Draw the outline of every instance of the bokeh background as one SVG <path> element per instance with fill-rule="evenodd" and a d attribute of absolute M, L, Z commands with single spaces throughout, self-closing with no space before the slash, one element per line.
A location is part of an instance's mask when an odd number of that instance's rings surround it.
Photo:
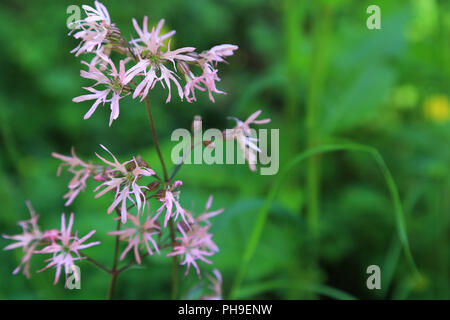
<path fill-rule="evenodd" d="M 153 90 L 151 96 L 158 134 L 167 160 L 174 144 L 169 137 L 175 128 L 189 128 L 195 114 L 203 115 L 203 127 L 224 128 L 233 125 L 225 117 L 234 116 L 244 119 L 258 109 L 273 120 L 266 128 L 280 128 L 280 170 L 304 150 L 331 143 L 360 143 L 377 149 L 391 171 L 400 196 L 411 252 L 421 276 L 417 276 L 407 259 L 398 235 L 394 204 L 379 166 L 369 154 L 352 151 L 340 151 L 309 158 L 289 171 L 269 208 L 266 221 L 235 298 L 309 299 L 313 298 L 404 299 L 450 299 L 450 148 L 450 5 L 448 1 L 426 0 L 380 1 L 222 0 L 118 1 L 104 0 L 113 20 L 126 36 L 133 34 L 131 19 L 148 15 L 152 25 L 164 16 L 168 29 L 177 30 L 172 47 L 193 46 L 201 50 L 223 43 L 238 44 L 239 50 L 220 69 L 220 88 L 229 94 L 217 96 L 214 104 L 202 93 L 197 103 L 189 104 L 175 99 L 165 105 L 166 93 L 160 89 Z M 80 157 L 93 160 L 101 142 L 123 161 L 138 153 L 159 170 L 143 106 L 130 98 L 122 99 L 120 118 L 108 129 L 108 110 L 102 107 L 87 121 L 81 119 L 91 104 L 71 102 L 73 97 L 83 94 L 81 87 L 89 83 L 79 76 L 80 60 L 68 52 L 78 43 L 68 35 L 66 7 L 78 1 L 23 1 L 3 0 L 0 5 L 0 228 L 2 234 L 19 233 L 17 221 L 29 217 L 24 200 L 31 200 L 40 217 L 41 228 L 58 228 L 61 212 L 75 212 L 75 227 L 83 235 L 94 227 L 102 244 L 85 252 L 109 266 L 112 262 L 113 238 L 105 234 L 116 226 L 105 211 L 110 198 L 92 199 L 93 184 L 67 209 L 62 198 L 71 175 L 56 176 L 58 161 L 49 155 L 54 151 L 67 155 L 73 145 Z M 178 177 L 184 181 L 181 202 L 187 209 L 201 210 L 210 194 L 215 195 L 214 208 L 225 207 L 225 212 L 213 220 L 214 239 L 221 251 L 213 257 L 214 265 L 201 264 L 205 274 L 215 266 L 223 273 L 225 299 L 242 265 L 243 256 L 265 200 L 279 177 L 251 173 L 246 165 L 190 165 L 182 168 Z M 32 275 L 31 279 L 10 274 L 20 260 L 21 251 L 1 251 L 0 278 L 0 299 L 104 299 L 110 277 L 87 262 L 82 263 L 82 290 L 64 290 L 62 281 L 53 287 L 54 270 Z M 162 256 L 145 259 L 142 267 L 131 269 L 119 276 L 115 298 L 130 299 L 170 298 L 171 261 Z M 366 267 L 373 264 L 381 266 L 382 290 L 367 290 Z M 368 30 L 366 9 L 372 3 L 381 7 L 382 30 Z M 206 275 L 199 280 L 192 271 L 182 282 L 182 298 L 207 284 Z M 40 269 L 43 261 L 37 258 L 32 261 L 32 271 Z M 1 238 L 0 248 L 10 243 Z"/>

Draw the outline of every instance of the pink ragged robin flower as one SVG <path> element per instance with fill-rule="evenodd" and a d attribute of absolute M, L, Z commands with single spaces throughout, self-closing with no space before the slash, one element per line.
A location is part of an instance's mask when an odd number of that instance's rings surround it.
<path fill-rule="evenodd" d="M 98 198 L 110 191 L 114 190 L 116 192 L 114 200 L 107 210 L 108 215 L 120 204 L 120 213 L 122 222 L 126 224 L 127 218 L 127 199 L 137 206 L 136 207 L 140 214 L 142 207 L 145 207 L 146 199 L 142 189 L 147 189 L 147 186 L 141 186 L 136 182 L 143 176 L 151 176 L 155 174 L 153 170 L 140 163 L 134 158 L 123 163 L 119 163 L 115 156 L 104 146 L 99 145 L 112 156 L 114 162 L 109 161 L 100 156 L 96 153 L 97 157 L 109 166 L 109 168 L 105 175 L 107 179 L 94 190 L 95 193 L 103 187 L 105 188 L 98 192 L 94 198 Z M 134 197 L 134 201 L 131 196 L 132 194 Z"/>
<path fill-rule="evenodd" d="M 41 272 L 51 267 L 55 267 L 56 269 L 54 284 L 58 282 L 63 267 L 66 275 L 71 271 L 72 271 L 76 280 L 78 281 L 80 276 L 77 272 L 77 269 L 75 265 L 75 261 L 81 260 L 80 250 L 85 249 L 100 244 L 99 241 L 88 243 L 83 243 L 88 239 L 97 231 L 93 230 L 85 236 L 81 238 L 72 234 L 72 229 L 74 217 L 73 212 L 70 216 L 68 224 L 66 228 L 65 214 L 61 214 L 61 227 L 58 239 L 42 249 L 34 252 L 42 254 L 50 253 L 54 255 L 45 261 L 49 262 L 47 266 L 37 272 Z"/>
<path fill-rule="evenodd" d="M 128 71 L 125 71 L 125 60 L 121 60 L 119 66 L 119 72 L 111 60 L 111 59 L 99 52 L 97 54 L 109 68 L 107 75 L 96 66 L 96 61 L 89 64 L 83 61 L 81 62 L 88 66 L 88 71 L 81 70 L 80 75 L 84 78 L 97 81 L 93 86 L 83 88 L 91 93 L 73 98 L 73 102 L 80 102 L 90 100 L 95 100 L 94 103 L 85 115 L 84 119 L 90 118 L 100 104 L 110 103 L 111 113 L 110 115 L 109 126 L 111 126 L 112 122 L 118 118 L 119 114 L 119 100 L 123 97 L 131 93 L 131 88 L 128 84 L 139 72 L 138 66 L 144 63 L 139 63 Z M 99 85 L 104 87 L 100 90 L 93 88 Z M 110 98 L 107 97 L 111 94 Z"/>
<path fill-rule="evenodd" d="M 257 158 L 256 152 L 262 152 L 257 145 L 258 139 L 252 135 L 252 132 L 250 128 L 250 124 L 263 124 L 268 123 L 272 120 L 270 119 L 255 120 L 260 115 L 262 111 L 258 110 L 247 118 L 244 122 L 234 117 L 230 117 L 229 119 L 234 119 L 236 122 L 236 126 L 232 129 L 226 129 L 223 135 L 225 139 L 235 139 L 238 143 L 244 154 L 244 158 L 248 161 L 249 166 L 252 171 L 256 171 L 256 166 L 255 166 Z"/>
<path fill-rule="evenodd" d="M 182 185 L 182 181 L 178 180 L 171 185 L 165 189 L 166 190 L 161 191 L 158 198 L 163 203 L 161 207 L 157 210 L 156 218 L 165 210 L 166 210 L 164 221 L 164 227 L 166 227 L 169 220 L 173 215 L 175 221 L 180 215 L 185 223 L 187 223 L 193 219 L 188 212 L 182 208 L 178 200 L 180 191 L 176 190 Z M 173 207 L 175 207 L 175 211 L 173 213 Z"/>
<path fill-rule="evenodd" d="M 129 251 L 133 249 L 135 258 L 137 263 L 141 265 L 141 258 L 139 254 L 139 246 L 144 245 L 149 255 L 153 255 L 153 252 L 150 246 L 150 242 L 156 252 L 159 254 L 159 249 L 157 244 L 153 238 L 154 235 L 160 234 L 160 227 L 155 217 L 151 218 L 149 215 L 142 223 L 141 220 L 141 215 L 134 216 L 128 213 L 128 219 L 132 222 L 134 226 L 117 231 L 108 232 L 108 235 L 118 235 L 120 240 L 124 241 L 128 241 L 128 244 L 120 256 L 120 260 L 123 260 Z"/>
<path fill-rule="evenodd" d="M 77 56 L 83 53 L 92 52 L 95 50 L 100 50 L 102 46 L 113 33 L 117 31 L 111 21 L 108 11 L 104 5 L 98 1 L 95 1 L 95 8 L 84 4 L 82 7 L 86 14 L 85 18 L 74 22 L 69 25 L 70 28 L 73 28 L 69 34 L 76 30 L 80 30 L 73 35 L 75 39 L 81 39 L 80 44 L 70 52 Z"/>
<path fill-rule="evenodd" d="M 212 204 L 213 197 L 210 196 L 206 204 L 205 211 L 192 220 L 189 224 L 182 224 L 183 229 L 188 233 L 193 235 L 202 243 L 202 247 L 209 250 L 213 252 L 217 252 L 220 250 L 217 246 L 212 240 L 212 235 L 209 231 L 211 224 L 209 219 L 222 213 L 224 210 L 223 208 L 208 212 Z"/>
<path fill-rule="evenodd" d="M 74 176 L 68 184 L 69 192 L 64 195 L 62 199 L 67 199 L 64 206 L 69 206 L 77 196 L 81 192 L 85 190 L 86 186 L 86 182 L 88 178 L 92 177 L 96 170 L 97 166 L 87 163 L 83 161 L 76 155 L 73 146 L 71 150 L 72 156 L 67 156 L 56 153 L 52 153 L 52 156 L 64 162 L 58 167 L 57 174 L 58 177 L 61 173 L 63 166 L 68 166 L 67 171 L 72 173 Z"/>
<path fill-rule="evenodd" d="M 39 217 L 34 210 L 29 201 L 26 202 L 31 217 L 30 219 L 18 222 L 18 224 L 22 229 L 22 234 L 8 236 L 10 235 L 3 235 L 4 238 L 17 241 L 5 247 L 4 250 L 10 250 L 22 247 L 24 254 L 18 267 L 14 269 L 13 274 L 17 274 L 23 266 L 23 273 L 28 278 L 30 277 L 29 266 L 31 258 L 37 246 L 46 243 L 53 243 L 58 237 L 58 231 L 54 229 L 41 232 L 37 223 Z"/>
<path fill-rule="evenodd" d="M 184 94 L 188 102 L 196 101 L 195 89 L 202 91 L 208 91 L 210 100 L 213 102 L 215 101 L 212 93 L 224 94 L 225 92 L 218 90 L 216 86 L 216 81 L 220 81 L 218 74 L 218 70 L 214 67 L 219 62 L 225 62 L 225 57 L 233 55 L 233 51 L 238 49 L 238 46 L 234 45 L 225 44 L 213 47 L 209 50 L 199 54 L 196 62 L 202 70 L 202 74 L 196 77 L 186 64 L 180 63 L 180 68 L 186 78 L 187 82 L 184 88 Z"/>
<path fill-rule="evenodd" d="M 217 269 L 213 269 L 213 274 L 215 278 L 213 276 L 209 275 L 207 276 L 211 283 L 210 287 L 208 288 L 212 290 L 212 294 L 206 295 L 205 295 L 200 299 L 205 300 L 222 300 L 222 276 L 219 270 Z"/>
<path fill-rule="evenodd" d="M 140 38 L 132 41 L 135 45 L 134 49 L 140 60 L 139 64 L 132 68 L 138 71 L 144 75 L 143 79 L 137 86 L 133 94 L 133 99 L 141 95 L 141 100 L 145 98 L 150 90 L 154 87 L 157 82 L 160 82 L 163 87 L 167 86 L 168 92 L 168 96 L 165 102 L 169 102 L 171 98 L 171 82 L 173 82 L 177 88 L 181 100 L 183 100 L 183 90 L 177 79 L 178 75 L 167 67 L 166 64 L 172 64 L 175 69 L 175 61 L 192 61 L 196 60 L 188 55 L 196 49 L 192 47 L 188 47 L 177 49 L 173 51 L 170 48 L 170 39 L 167 48 L 164 48 L 164 40 L 167 39 L 176 32 L 172 31 L 164 35 L 160 35 L 164 23 L 164 19 L 160 20 L 156 28 L 153 27 L 151 32 L 148 32 L 148 18 L 146 15 L 143 20 L 143 28 L 141 29 L 135 19 L 133 19 L 133 24 Z"/>
<path fill-rule="evenodd" d="M 213 263 L 205 257 L 209 257 L 220 250 L 212 240 L 212 234 L 208 232 L 211 226 L 209 219 L 223 212 L 224 209 L 209 211 L 212 205 L 213 197 L 210 195 L 205 207 L 205 211 L 194 219 L 190 213 L 186 212 L 185 214 L 190 218 L 189 222 L 183 221 L 178 223 L 177 227 L 182 236 L 177 238 L 178 244 L 173 249 L 173 251 L 167 256 L 180 255 L 184 258 L 180 265 L 187 265 L 186 275 L 188 273 L 191 265 L 195 267 L 198 275 L 200 275 L 200 270 L 197 264 L 196 260 L 201 260 L 209 264 Z"/>
<path fill-rule="evenodd" d="M 165 21 L 163 18 L 158 23 L 156 27 L 152 27 L 151 33 L 148 30 L 148 17 L 144 15 L 143 21 L 143 25 L 142 30 L 139 26 L 136 20 L 133 17 L 133 24 L 139 36 L 137 39 L 133 39 L 130 41 L 134 46 L 137 54 L 141 54 L 143 50 L 148 50 L 153 53 L 156 54 L 161 47 L 165 47 L 164 41 L 168 39 L 173 36 L 176 32 L 174 29 L 162 35 L 160 34 L 164 25 Z"/>
<path fill-rule="evenodd" d="M 211 250 L 211 240 L 212 234 L 206 233 L 204 228 L 208 228 L 209 227 L 196 228 L 192 228 L 188 230 L 184 230 L 181 223 L 177 223 L 177 227 L 182 236 L 177 238 L 178 244 L 173 247 L 173 251 L 166 255 L 169 256 L 173 256 L 178 255 L 182 256 L 182 260 L 180 264 L 187 266 L 186 275 L 188 274 L 191 264 L 195 268 L 198 275 L 200 276 L 200 270 L 196 260 L 200 260 L 208 264 L 212 264 L 212 261 L 206 258 L 212 255 L 219 250 L 215 245 L 215 250 Z"/>
<path fill-rule="evenodd" d="M 10 244 L 6 246 L 3 250 L 10 250 L 22 247 L 24 254 L 18 267 L 14 269 L 13 274 L 17 274 L 23 266 L 23 272 L 28 279 L 30 277 L 29 266 L 30 260 L 34 251 L 36 247 L 40 242 L 43 236 L 38 226 L 37 222 L 39 216 L 35 212 L 30 203 L 27 200 L 27 204 L 31 218 L 27 220 L 19 221 L 18 224 L 22 229 L 22 234 L 12 235 L 3 235 L 4 238 L 16 241 L 15 243 Z"/>
<path fill-rule="evenodd" d="M 186 77 L 188 80 L 184 88 L 184 94 L 188 102 L 196 101 L 195 89 L 202 91 L 208 90 L 210 101 L 215 102 L 214 98 L 212 93 L 224 94 L 225 92 L 218 90 L 215 83 L 217 81 L 221 81 L 217 74 L 218 70 L 207 64 L 205 64 L 203 68 L 203 74 L 199 76 L 194 76 L 191 72 L 191 76 Z"/>
<path fill-rule="evenodd" d="M 195 218 L 195 222 L 198 223 L 204 222 L 208 225 L 210 225 L 209 219 L 220 214 L 224 211 L 224 208 L 218 209 L 213 211 L 209 211 L 212 205 L 213 200 L 213 196 L 211 195 L 210 195 L 206 203 L 205 207 L 205 211 L 199 215 Z"/>
<path fill-rule="evenodd" d="M 229 119 L 232 119 L 236 121 L 236 125 L 235 128 L 228 130 L 243 130 L 244 135 L 250 135 L 251 133 L 250 124 L 264 124 L 268 123 L 272 120 L 268 118 L 264 119 L 258 120 L 256 120 L 261 113 L 263 111 L 259 110 L 258 110 L 248 117 L 244 122 L 234 117 L 229 117 Z"/>
<path fill-rule="evenodd" d="M 225 44 L 221 44 L 223 45 L 219 45 L 215 46 L 208 50 L 199 55 L 207 61 L 205 62 L 212 63 L 225 62 L 225 57 L 234 55 L 234 51 L 238 49 L 238 45 Z"/>

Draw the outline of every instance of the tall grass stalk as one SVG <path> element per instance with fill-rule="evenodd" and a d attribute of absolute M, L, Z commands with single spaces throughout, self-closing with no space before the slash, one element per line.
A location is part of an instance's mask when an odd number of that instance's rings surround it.
<path fill-rule="evenodd" d="M 329 145 L 325 145 L 306 150 L 295 157 L 284 167 L 278 176 L 259 212 L 254 226 L 249 239 L 246 245 L 240 267 L 234 280 L 230 294 L 231 299 L 236 298 L 239 289 L 243 281 L 250 262 L 258 245 L 263 230 L 267 220 L 270 208 L 282 184 L 287 176 L 294 168 L 298 167 L 301 162 L 319 154 L 340 151 L 353 151 L 367 153 L 375 160 L 383 176 L 393 204 L 396 224 L 397 235 L 399 239 L 411 271 L 415 277 L 420 276 L 411 253 L 408 239 L 406 231 L 405 219 L 399 193 L 395 182 L 390 171 L 380 153 L 373 147 L 357 144 L 333 144 Z"/>
<path fill-rule="evenodd" d="M 322 5 L 318 0 L 313 7 L 313 21 L 316 21 L 313 34 L 313 49 L 311 59 L 310 78 L 310 85 L 308 89 L 306 108 L 307 144 L 308 149 L 316 147 L 321 144 L 320 129 L 320 97 L 323 91 L 323 85 L 327 63 L 327 57 L 329 37 L 329 30 L 331 22 L 331 8 Z M 320 180 L 320 160 L 319 155 L 308 158 L 306 182 L 307 190 L 307 221 L 309 230 L 315 239 L 318 234 L 319 222 Z"/>

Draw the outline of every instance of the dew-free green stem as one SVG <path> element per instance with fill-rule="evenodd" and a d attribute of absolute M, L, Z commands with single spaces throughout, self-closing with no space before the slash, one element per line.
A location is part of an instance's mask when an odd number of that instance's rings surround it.
<path fill-rule="evenodd" d="M 327 55 L 329 35 L 329 28 L 331 17 L 330 9 L 327 7 L 322 8 L 319 3 L 314 8 L 314 15 L 316 23 L 313 34 L 313 49 L 311 57 L 310 80 L 310 85 L 308 89 L 306 108 L 307 148 L 313 148 L 320 145 L 320 97 L 323 91 L 323 85 L 327 61 Z M 308 159 L 307 168 L 306 184 L 307 188 L 307 221 L 309 230 L 315 239 L 318 233 L 319 219 L 320 183 L 320 160 L 319 156 L 315 156 Z"/>
<path fill-rule="evenodd" d="M 160 147 L 155 127 L 151 110 L 151 106 L 149 101 L 148 96 L 144 99 L 145 101 L 146 110 L 150 127 L 153 139 L 154 144 L 161 164 L 164 176 L 164 180 L 166 183 L 169 179 L 168 180 L 168 175 L 166 167 Z"/>
<path fill-rule="evenodd" d="M 145 99 L 146 110 L 151 131 L 156 150 L 163 170 L 164 178 L 164 182 L 166 186 L 169 182 L 169 177 L 160 147 L 154 123 L 149 100 L 147 95 Z M 178 295 L 178 259 L 175 254 L 172 258 L 173 263 L 172 280 L 172 299 L 177 299 Z M 170 235 L 172 247 L 176 244 L 175 235 L 175 231 L 172 217 L 169 221 Z"/>
<path fill-rule="evenodd" d="M 94 259 L 90 257 L 85 254 L 81 257 L 92 263 L 99 268 L 104 271 L 108 273 L 112 273 L 110 272 L 112 271 L 105 266 L 99 262 Z"/>
<path fill-rule="evenodd" d="M 177 299 L 178 295 L 178 260 L 176 256 L 175 255 L 172 259 L 173 264 L 172 269 L 172 299 Z M 176 245 L 175 240 L 175 231 L 174 226 L 173 219 L 170 219 L 169 221 L 170 235 L 172 248 Z"/>
<path fill-rule="evenodd" d="M 293 122 L 294 126 L 293 125 L 294 130 L 298 130 L 298 124 L 300 120 L 299 114 L 300 92 L 299 84 L 301 76 L 301 71 L 300 56 L 299 52 L 301 41 L 303 41 L 302 28 L 303 17 L 300 7 L 301 2 L 297 0 L 284 0 L 282 13 L 284 49 L 286 64 L 285 69 L 286 85 L 284 86 L 285 108 L 285 116 L 288 122 Z M 299 137 L 296 133 L 291 135 L 295 138 Z"/>
<path fill-rule="evenodd" d="M 119 240 L 119 235 L 116 235 L 114 252 L 113 265 L 111 272 L 111 279 L 109 288 L 108 293 L 108 299 L 110 300 L 113 298 L 115 286 L 118 274 L 117 270 L 118 258 L 119 244 L 120 238 Z M 117 231 L 119 231 L 121 227 L 121 219 L 119 218 L 117 224 L 116 232 Z M 118 209 L 116 207 L 116 211 L 118 215 L 120 218 L 120 213 Z"/>

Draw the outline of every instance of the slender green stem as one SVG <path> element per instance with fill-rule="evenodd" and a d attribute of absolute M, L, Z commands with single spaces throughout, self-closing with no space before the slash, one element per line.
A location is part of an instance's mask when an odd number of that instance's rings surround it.
<path fill-rule="evenodd" d="M 114 252 L 113 266 L 111 272 L 111 279 L 109 288 L 108 293 L 108 298 L 110 301 L 113 297 L 116 282 L 118 274 L 117 269 L 118 260 L 119 242 L 119 235 L 116 235 L 115 247 Z M 121 219 L 119 218 L 117 223 L 117 227 L 116 230 L 119 231 L 121 227 Z M 116 211 L 120 217 L 120 214 L 116 208 Z"/>
<path fill-rule="evenodd" d="M 163 171 L 164 177 L 164 181 L 167 182 L 169 181 L 168 176 L 167 170 L 165 164 L 162 153 L 160 148 L 159 141 L 157 136 L 155 127 L 151 110 L 151 106 L 149 101 L 148 96 L 143 100 L 145 100 L 146 110 L 150 127 L 153 139 L 158 156 L 160 160 Z"/>
<path fill-rule="evenodd" d="M 146 109 L 149 123 L 153 139 L 158 156 L 160 160 L 163 171 L 165 186 L 170 182 L 168 174 L 166 167 L 160 147 L 155 127 L 151 110 L 151 106 L 148 97 L 146 97 L 145 100 Z M 173 263 L 172 282 L 172 299 L 177 299 L 178 295 L 178 259 L 175 254 L 172 258 Z M 172 217 L 169 221 L 170 232 L 170 236 L 172 245 L 172 249 L 176 245 L 174 223 Z"/>
<path fill-rule="evenodd" d="M 178 259 L 176 255 L 174 255 L 172 261 L 173 265 L 172 270 L 172 299 L 177 299 L 178 295 Z M 176 245 L 175 238 L 175 233 L 173 219 L 170 219 L 169 222 L 170 233 L 172 248 Z"/>
<path fill-rule="evenodd" d="M 108 294 L 108 300 L 113 298 L 116 281 L 119 274 L 132 266 L 135 262 L 131 262 L 119 269 L 117 268 L 118 262 L 118 255 L 120 236 L 116 235 L 113 265 L 112 270 L 110 270 L 104 266 L 92 259 L 87 257 L 86 258 L 97 266 L 111 274 L 111 279 Z M 151 106 L 148 97 L 146 97 L 145 102 L 146 110 L 153 140 L 162 168 L 164 176 L 164 184 L 167 186 L 170 182 L 168 174 L 159 143 L 155 127 L 151 110 Z M 172 298 L 176 299 L 178 295 L 178 260 L 175 255 L 173 258 L 172 293 Z M 137 61 L 137 59 L 132 50 L 126 38 L 122 36 L 122 44 L 126 46 L 131 58 Z M 172 219 L 170 221 L 170 235 L 172 248 L 175 244 L 175 232 Z M 121 221 L 119 218 L 117 225 L 117 231 L 119 231 L 121 227 Z M 120 218 L 120 213 L 116 207 L 116 212 Z M 128 210 L 135 206 L 134 204 L 128 208 Z M 155 176 L 159 181 L 160 179 L 156 174 Z M 147 256 L 149 253 L 145 253 L 143 257 Z M 151 196 L 146 199 L 152 198 Z M 124 54 L 126 53 L 120 52 Z"/>
<path fill-rule="evenodd" d="M 175 175 L 176 171 L 169 180 L 169 178 L 167 170 L 161 150 L 154 123 L 150 102 L 148 96 L 144 98 L 145 102 L 146 110 L 153 140 L 160 162 L 162 167 L 164 178 L 164 183 L 167 187 L 171 180 Z M 178 260 L 177 256 L 173 256 L 172 260 L 173 260 L 172 287 L 172 298 L 176 299 L 178 295 Z M 170 235 L 171 239 L 172 247 L 176 244 L 175 237 L 175 232 L 173 223 L 172 219 L 169 220 L 170 230 Z M 129 268 L 133 264 L 130 264 L 118 270 L 114 270 L 115 275 L 113 275 L 112 281 L 112 285 L 114 285 L 113 280 L 115 281 L 115 279 L 119 273 Z M 129 45 L 128 41 L 122 36 L 123 42 L 127 47 L 132 58 L 136 61 L 136 57 L 135 57 L 133 52 Z"/>
<path fill-rule="evenodd" d="M 302 30 L 302 25 L 304 18 L 304 8 L 301 8 L 302 2 L 298 0 L 284 0 L 282 3 L 282 29 L 285 59 L 286 63 L 285 72 L 286 82 L 284 96 L 285 101 L 284 110 L 285 116 L 288 122 L 296 122 L 300 121 L 299 112 L 299 104 L 300 94 L 298 85 L 300 81 L 303 72 L 302 68 L 301 59 L 299 53 L 299 49 L 304 38 Z M 292 127 L 293 132 L 292 137 L 298 138 L 298 125 Z M 298 142 L 291 146 L 294 150 L 290 150 L 291 153 L 295 153 L 298 146 Z"/>
<path fill-rule="evenodd" d="M 117 274 L 118 274 L 126 270 L 135 264 L 136 264 L 136 261 L 130 261 L 128 264 L 117 270 Z M 145 253 L 140 257 L 143 258 L 149 255 L 149 253 L 147 252 Z"/>
<path fill-rule="evenodd" d="M 99 268 L 108 273 L 111 273 L 111 270 L 99 262 L 94 259 L 93 259 L 88 256 L 84 254 L 82 257 L 82 258 L 87 260 L 88 261 L 92 263 Z"/>
<path fill-rule="evenodd" d="M 318 5 L 314 15 L 318 17 L 314 33 L 314 43 L 311 63 L 310 76 L 311 80 L 307 99 L 306 110 L 307 142 L 308 149 L 316 147 L 321 144 L 320 129 L 320 96 L 323 90 L 324 73 L 326 66 L 327 55 L 326 56 L 329 31 L 329 27 L 331 14 L 329 8 Z M 320 208 L 319 209 L 320 195 L 320 161 L 319 154 L 308 159 L 307 168 L 308 166 L 306 182 L 308 195 L 307 202 L 307 221 L 309 229 L 314 238 L 318 236 Z"/>
<path fill-rule="evenodd" d="M 131 204 L 131 205 L 127 207 L 127 211 L 128 211 L 135 207 L 136 205 L 136 203 L 135 203 Z M 154 198 L 157 196 L 153 194 L 154 195 L 147 196 L 145 199 L 146 201 L 152 198 Z"/>
<path fill-rule="evenodd" d="M 125 271 L 137 263 L 136 261 L 130 261 L 129 263 L 122 267 L 117 270 L 117 272 L 118 274 Z M 172 245 L 173 244 L 169 244 L 165 245 L 161 245 L 163 246 L 158 245 L 159 250 L 161 250 L 167 248 L 167 247 Z M 145 258 L 145 257 L 150 255 L 148 254 L 150 253 L 146 252 L 142 255 L 141 254 L 141 258 Z"/>
<path fill-rule="evenodd" d="M 178 172 L 181 168 L 184 163 L 185 160 L 191 153 L 195 148 L 196 147 L 202 144 L 202 141 L 201 141 L 192 145 L 188 152 L 185 154 L 179 163 L 174 169 L 169 179 L 169 183 L 171 183 L 175 177 Z"/>

